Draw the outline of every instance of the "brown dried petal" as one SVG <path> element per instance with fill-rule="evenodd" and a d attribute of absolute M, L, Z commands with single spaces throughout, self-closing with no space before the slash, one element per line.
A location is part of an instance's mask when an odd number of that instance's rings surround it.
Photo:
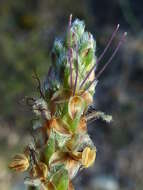
<path fill-rule="evenodd" d="M 83 133 L 87 132 L 87 123 L 85 117 L 81 117 L 79 124 L 77 128 L 77 133 Z"/>
<path fill-rule="evenodd" d="M 66 135 L 70 136 L 71 135 L 67 129 L 66 130 L 66 125 L 63 123 L 61 119 L 54 118 L 50 120 L 50 128 L 52 128 L 56 130 L 58 132 L 64 135 Z"/>
<path fill-rule="evenodd" d="M 71 118 L 74 119 L 76 115 L 77 114 L 82 112 L 83 110 L 84 104 L 84 100 L 79 96 L 73 96 L 75 97 L 71 97 L 69 101 L 68 107 L 68 111 Z"/>
<path fill-rule="evenodd" d="M 80 162 L 70 158 L 68 160 L 67 158 L 66 165 L 66 169 L 68 170 L 69 178 L 72 179 L 76 176 L 77 172 L 78 172 L 81 165 L 81 163 Z"/>
<path fill-rule="evenodd" d="M 36 178 L 36 177 L 40 178 L 41 181 L 44 181 L 46 178 L 48 174 L 48 170 L 47 165 L 42 162 L 38 162 L 40 163 L 34 165 L 31 170 L 30 173 L 31 177 Z"/>
<path fill-rule="evenodd" d="M 58 151 L 54 153 L 51 158 L 49 162 L 51 168 L 52 167 L 55 165 L 60 163 L 61 164 L 65 164 L 65 166 L 68 171 L 70 179 L 73 179 L 77 173 L 79 169 L 81 164 L 79 160 L 81 159 L 81 154 L 79 153 L 66 153 Z"/>
<path fill-rule="evenodd" d="M 36 168 L 36 165 L 34 165 L 30 171 L 29 173 L 31 178 L 36 178 L 38 175 Z"/>

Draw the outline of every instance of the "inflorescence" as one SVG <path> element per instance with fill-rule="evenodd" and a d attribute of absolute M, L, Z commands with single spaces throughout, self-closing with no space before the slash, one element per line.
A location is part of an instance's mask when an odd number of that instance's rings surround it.
<path fill-rule="evenodd" d="M 85 27 L 84 22 L 77 19 L 72 23 L 72 15 L 70 15 L 68 27 L 65 37 L 62 39 L 56 39 L 53 46 L 52 53 L 52 62 L 46 79 L 42 85 L 36 73 L 35 78 L 38 82 L 38 89 L 41 97 L 36 98 L 27 98 L 27 102 L 28 104 L 36 115 L 36 117 L 33 121 L 33 130 L 32 134 L 34 141 L 29 145 L 27 145 L 22 153 L 15 156 L 9 166 L 13 170 L 20 172 L 28 171 L 28 176 L 25 180 L 25 184 L 44 190 L 70 190 L 74 189 L 71 181 L 77 174 L 79 170 L 90 167 L 94 163 L 96 156 L 96 148 L 88 134 L 87 125 L 89 121 L 100 118 L 107 122 L 111 121 L 112 117 L 94 109 L 93 104 L 93 97 L 96 85 L 101 74 L 114 57 L 125 39 L 127 33 L 123 34 L 118 44 L 110 58 L 104 65 L 102 69 L 95 75 L 95 71 L 114 39 L 119 29 L 119 25 L 118 24 L 102 54 L 97 59 L 95 55 L 96 43 L 91 33 L 85 31 Z"/>

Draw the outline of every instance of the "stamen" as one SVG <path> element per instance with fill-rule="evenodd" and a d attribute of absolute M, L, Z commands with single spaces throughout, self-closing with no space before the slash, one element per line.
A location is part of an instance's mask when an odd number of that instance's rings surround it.
<path fill-rule="evenodd" d="M 96 66 L 100 61 L 101 60 L 108 49 L 114 38 L 115 37 L 120 25 L 118 24 L 114 32 L 113 32 L 111 37 L 104 50 L 97 60 L 96 64 L 92 67 L 88 73 L 85 78 L 82 82 L 80 86 L 80 90 L 84 84 L 92 72 L 95 68 Z"/>
<path fill-rule="evenodd" d="M 72 59 L 71 61 L 72 53 L 72 49 L 70 47 L 71 42 L 70 39 L 70 32 L 72 20 L 72 13 L 69 18 L 68 31 L 68 41 L 69 39 L 68 44 L 69 48 L 68 52 L 68 56 L 70 65 L 70 86 L 72 89 Z"/>
<path fill-rule="evenodd" d="M 77 85 L 78 73 L 78 45 L 76 43 L 76 75 L 74 87 L 73 94 L 74 97 L 76 89 Z"/>
<path fill-rule="evenodd" d="M 120 47 L 123 43 L 127 35 L 127 32 L 125 32 L 122 36 L 122 37 L 114 51 L 112 55 L 103 67 L 99 72 L 92 82 L 90 84 L 84 91 L 84 92 L 88 90 L 95 81 L 97 81 L 97 80 L 103 72 L 105 69 L 110 63 L 115 56 L 118 51 Z"/>
<path fill-rule="evenodd" d="M 72 55 L 73 53 L 72 48 L 69 48 L 68 57 L 69 57 L 70 69 L 70 86 L 72 90 Z"/>

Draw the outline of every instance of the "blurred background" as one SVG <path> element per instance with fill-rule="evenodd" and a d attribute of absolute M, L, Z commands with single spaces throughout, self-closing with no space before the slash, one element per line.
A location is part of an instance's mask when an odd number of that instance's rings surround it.
<path fill-rule="evenodd" d="M 67 26 L 69 16 L 71 12 L 74 18 L 77 17 L 85 21 L 87 30 L 93 34 L 97 42 L 97 57 L 102 52 L 112 32 L 119 22 L 121 26 L 120 31 L 101 65 L 105 63 L 110 56 L 121 35 L 125 30 L 129 33 L 126 41 L 113 61 L 101 77 L 96 89 L 95 98 L 95 106 L 97 110 L 100 110 L 112 115 L 114 120 L 110 125 L 100 121 L 95 121 L 89 125 L 88 130 L 97 148 L 97 158 L 94 166 L 85 171 L 80 172 L 74 181 L 75 186 L 77 190 L 143 190 L 143 131 L 142 127 L 143 119 L 143 24 L 143 1 L 139 0 L 78 0 L 10 0 L 0 0 L 0 190 L 26 190 L 22 180 L 25 176 L 17 174 L 8 170 L 7 165 L 13 155 L 21 150 L 30 139 L 31 117 L 31 113 L 22 101 L 24 97 L 36 94 L 36 84 L 32 77 L 33 71 L 35 67 L 41 79 L 47 74 L 50 60 L 50 51 L 53 41 L 56 36 L 62 36 L 64 31 Z"/>

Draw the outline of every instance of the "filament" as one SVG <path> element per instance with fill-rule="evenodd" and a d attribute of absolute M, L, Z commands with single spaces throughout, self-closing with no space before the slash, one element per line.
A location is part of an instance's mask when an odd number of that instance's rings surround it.
<path fill-rule="evenodd" d="M 72 89 L 72 59 L 71 61 L 72 53 L 72 49 L 70 47 L 70 42 L 71 44 L 70 37 L 70 32 L 72 20 L 72 13 L 69 18 L 68 31 L 68 41 L 69 39 L 68 44 L 69 47 L 68 54 L 70 66 L 70 86 Z"/>
<path fill-rule="evenodd" d="M 72 48 L 69 48 L 68 57 L 69 57 L 70 69 L 70 86 L 72 89 Z"/>
<path fill-rule="evenodd" d="M 74 87 L 73 94 L 74 97 L 76 89 L 78 77 L 78 45 L 76 45 L 76 74 Z"/>

